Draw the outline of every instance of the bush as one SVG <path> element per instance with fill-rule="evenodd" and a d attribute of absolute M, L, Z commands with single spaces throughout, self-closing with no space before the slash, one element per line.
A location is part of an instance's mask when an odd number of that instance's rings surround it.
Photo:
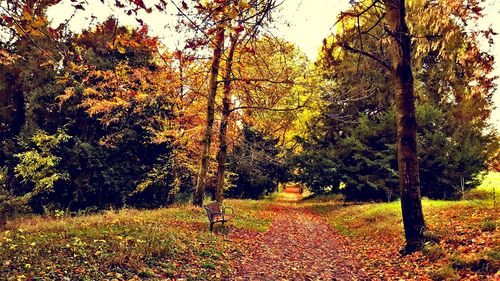
<path fill-rule="evenodd" d="M 361 113 L 356 122 L 356 126 L 341 129 L 343 134 L 333 134 L 329 140 L 300 140 L 304 151 L 290 160 L 299 172 L 295 180 L 303 182 L 316 193 L 343 193 L 347 200 L 358 201 L 393 201 L 399 197 L 396 139 L 395 116 L 394 108 L 387 111 L 369 115 Z M 448 123 L 446 114 L 438 108 L 428 103 L 417 104 L 417 118 L 420 124 L 417 133 L 419 148 L 419 161 L 422 196 L 434 199 L 451 199 L 460 198 L 460 192 L 466 192 L 479 184 L 481 174 L 486 167 L 489 150 L 496 145 L 491 136 L 483 134 L 480 129 L 464 126 L 457 129 Z"/>

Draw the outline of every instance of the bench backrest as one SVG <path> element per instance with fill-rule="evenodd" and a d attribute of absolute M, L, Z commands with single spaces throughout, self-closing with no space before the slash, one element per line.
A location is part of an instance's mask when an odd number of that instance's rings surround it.
<path fill-rule="evenodd" d="M 221 204 L 218 202 L 214 201 L 214 202 L 209 203 L 204 206 L 207 211 L 207 215 L 209 218 L 210 221 L 212 219 L 211 216 L 212 213 L 221 213 Z"/>
<path fill-rule="evenodd" d="M 212 212 L 220 212 L 221 210 L 221 204 L 218 202 L 214 201 L 214 202 L 209 203 L 204 206 Z"/>

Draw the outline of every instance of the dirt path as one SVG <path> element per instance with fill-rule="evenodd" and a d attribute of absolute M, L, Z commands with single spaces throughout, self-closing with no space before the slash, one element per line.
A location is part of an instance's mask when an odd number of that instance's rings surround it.
<path fill-rule="evenodd" d="M 350 261 L 346 245 L 346 241 L 321 219 L 304 210 L 284 205 L 278 205 L 271 207 L 274 218 L 270 230 L 264 233 L 254 234 L 237 232 L 233 234 L 237 239 L 240 234 L 241 241 L 245 241 L 247 252 L 238 263 L 234 276 L 236 280 L 358 280 L 363 279 L 363 272 L 357 272 L 357 268 Z"/>

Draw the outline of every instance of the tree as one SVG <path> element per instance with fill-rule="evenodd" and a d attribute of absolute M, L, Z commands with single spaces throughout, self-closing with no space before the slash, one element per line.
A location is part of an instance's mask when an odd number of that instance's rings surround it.
<path fill-rule="evenodd" d="M 216 192 L 216 201 L 222 203 L 223 198 L 224 184 L 224 178 L 226 166 L 227 150 L 227 129 L 229 120 L 230 110 L 231 77 L 234 54 L 239 38 L 239 34 L 238 32 L 230 37 L 230 44 L 226 64 L 223 82 L 222 114 L 222 119 L 220 124 L 219 141 L 219 149 L 217 155 L 217 165 Z"/>
<path fill-rule="evenodd" d="M 66 34 L 60 48 L 55 48 L 56 38 L 63 33 L 52 34 L 53 38 L 31 35 L 36 45 L 23 33 L 17 35 L 7 48 L 10 57 L 23 56 L 23 60 L 12 60 L 5 56 L 6 63 L 0 67 L 0 91 L 14 89 L 21 106 L 12 107 L 13 101 L 9 96 L 1 102 L 0 120 L 2 139 L 0 166 L 7 167 L 6 180 L 6 194 L 16 199 L 25 199 L 23 205 L 32 207 L 32 211 L 43 212 L 59 209 L 78 210 L 89 208 L 96 209 L 129 205 L 140 207 L 153 207 L 166 205 L 176 199 L 178 194 L 189 191 L 191 174 L 178 155 L 185 150 L 177 141 L 176 123 L 184 121 L 177 118 L 178 107 L 183 108 L 184 100 L 178 95 L 179 79 L 171 61 L 173 56 L 169 51 L 159 55 L 158 39 L 148 35 L 147 26 L 134 29 L 121 26 L 113 18 L 79 34 Z M 68 137 L 54 145 L 45 145 L 52 140 L 60 140 L 62 135 Z M 41 32 L 48 32 L 49 26 L 38 26 Z M 12 111 L 23 118 L 10 118 Z M 22 200 L 11 200 L 13 206 Z M 43 53 L 45 49 L 50 50 L 55 54 Z"/>
<path fill-rule="evenodd" d="M 195 7 L 198 17 L 195 19 L 189 18 L 180 8 L 178 9 L 188 20 L 188 25 L 193 27 L 202 33 L 203 39 L 196 38 L 189 41 L 188 45 L 195 48 L 207 43 L 211 44 L 213 51 L 211 60 L 209 84 L 208 86 L 206 123 L 202 139 L 202 151 L 193 204 L 200 206 L 203 204 L 203 197 L 207 182 L 207 173 L 209 168 L 210 150 L 214 120 L 215 108 L 215 103 L 219 81 L 218 80 L 220 64 L 226 39 L 226 30 L 229 32 L 233 31 L 237 33 L 247 29 L 247 34 L 250 38 L 256 35 L 257 30 L 275 7 L 276 5 L 274 0 L 234 1 L 226 0 L 228 1 L 218 1 L 211 3 L 200 3 L 195 0 Z M 238 38 L 234 42 L 234 49 L 238 42 Z M 188 4 L 184 4 L 184 9 L 189 8 Z M 220 169 L 221 177 L 223 179 L 223 170 Z M 216 186 L 223 186 L 222 181 Z M 229 83 L 225 88 L 229 91 Z M 251 28 L 244 27 L 251 24 Z M 218 195 L 223 195 L 220 191 Z M 232 63 L 227 62 L 228 66 Z M 221 160 L 225 157 L 221 156 Z"/>
<path fill-rule="evenodd" d="M 178 100 L 177 90 L 179 85 L 178 75 L 169 63 L 169 53 L 158 54 L 158 39 L 148 35 L 147 27 L 132 29 L 120 26 L 115 19 L 110 19 L 93 29 L 85 31 L 74 39 L 76 62 L 70 61 L 65 74 L 60 76 L 58 83 L 66 86 L 64 93 L 58 96 L 58 100 L 71 121 L 66 127 L 70 133 L 78 136 L 78 147 L 70 150 L 83 149 L 83 155 L 100 160 L 85 162 L 91 166 L 101 161 L 108 164 L 96 175 L 93 167 L 85 167 L 82 172 L 74 172 L 74 177 L 84 177 L 87 172 L 92 174 L 78 181 L 86 183 L 76 188 L 81 197 L 88 199 L 86 194 L 108 192 L 108 197 L 98 199 L 97 205 L 111 204 L 118 207 L 128 204 L 143 207 L 163 206 L 170 202 L 178 181 L 174 171 L 178 166 L 173 164 L 174 152 L 177 148 L 173 141 L 175 134 L 164 130 L 167 125 L 177 122 L 177 106 L 183 102 Z M 92 144 L 94 149 L 90 149 L 83 144 Z M 82 124 L 73 120 L 83 119 Z M 82 191 L 85 184 L 88 191 Z M 89 182 L 88 177 L 96 177 Z M 97 180 L 105 183 L 97 184 Z"/>
<path fill-rule="evenodd" d="M 468 83 L 472 80 L 477 81 L 481 90 L 471 90 L 481 109 L 473 113 L 479 120 L 485 120 L 482 116 L 487 115 L 491 91 L 491 77 L 479 78 L 468 74 L 467 68 L 463 61 L 473 56 L 480 62 L 479 67 L 489 74 L 491 67 L 490 59 L 470 44 L 463 41 L 475 42 L 475 36 L 483 33 L 487 39 L 492 30 L 471 32 L 470 38 L 468 32 L 461 30 L 464 24 L 481 16 L 481 9 L 476 2 L 467 4 L 451 1 L 445 3 L 435 2 L 413 1 L 409 4 L 404 1 L 353 1 L 353 8 L 341 14 L 338 22 L 341 29 L 332 43 L 325 42 L 325 46 L 337 46 L 327 50 L 333 57 L 339 55 L 339 48 L 358 56 L 357 64 L 360 65 L 361 57 L 367 58 L 378 64 L 392 76 L 396 109 L 398 164 L 399 183 L 407 243 L 406 250 L 410 252 L 422 245 L 424 238 L 423 232 L 425 226 L 421 210 L 419 170 L 417 160 L 417 144 L 416 133 L 417 127 L 415 111 L 415 91 L 412 60 L 416 61 L 418 66 L 424 69 L 423 73 L 428 73 L 429 65 L 425 60 L 435 54 L 438 58 L 438 64 L 445 60 L 451 63 L 438 66 L 436 70 L 441 72 L 438 89 L 453 89 L 443 93 L 438 102 L 438 106 L 448 106 L 444 100 L 452 94 L 457 95 L 455 101 L 461 106 L 466 106 L 462 94 L 468 95 L 467 91 L 469 87 L 455 89 L 451 81 L 457 77 L 465 73 L 469 78 Z M 471 45 L 474 50 L 463 57 L 464 52 L 452 52 L 449 48 L 459 48 L 470 49 Z M 465 118 L 455 118 L 461 122 L 473 122 L 468 113 L 463 111 Z M 427 97 L 432 98 L 438 91 L 431 90 Z M 449 15 L 454 15 L 457 20 L 452 20 Z M 464 68 L 457 71 L 457 65 Z M 388 52 L 386 47 L 389 42 L 390 47 Z M 378 114 L 370 110 L 368 114 Z M 436 14 L 444 15 L 436 18 Z M 427 86 L 434 87 L 431 82 Z M 412 12 L 405 12 L 410 8 Z M 450 122 L 457 122 L 450 118 Z"/>
<path fill-rule="evenodd" d="M 357 2 L 352 11 L 341 14 L 339 21 L 345 18 L 356 18 L 350 24 L 358 26 L 351 31 L 351 40 L 359 39 L 358 44 L 359 48 L 351 46 L 348 41 L 343 41 L 342 47 L 347 50 L 367 57 L 377 62 L 392 74 L 395 94 L 397 137 L 397 152 L 400 194 L 406 242 L 405 250 L 411 252 L 422 247 L 425 239 L 424 235 L 425 225 L 421 203 L 419 170 L 418 166 L 416 133 L 417 127 L 415 108 L 414 82 L 412 70 L 412 53 L 411 36 L 406 21 L 406 4 L 404 0 L 387 0 L 383 1 L 375 0 L 370 3 Z M 386 22 L 385 31 L 391 39 L 390 47 L 391 63 L 364 49 L 362 35 L 367 34 L 376 27 L 384 18 Z M 360 24 L 363 15 L 374 10 L 381 14 L 373 26 L 362 32 Z"/>
<path fill-rule="evenodd" d="M 203 203 L 203 199 L 206 183 L 206 178 L 210 157 L 210 147 L 212 140 L 212 134 L 214 119 L 215 101 L 218 85 L 217 80 L 219 73 L 219 66 L 222 53 L 222 49 L 224 42 L 224 36 L 225 30 L 223 26 L 219 26 L 216 31 L 217 37 L 213 51 L 213 60 L 210 73 L 209 88 L 209 92 L 207 100 L 207 118 L 202 143 L 202 151 L 200 165 L 196 183 L 196 192 L 194 196 L 193 203 L 195 205 L 201 206 Z"/>
<path fill-rule="evenodd" d="M 45 13 L 48 7 L 57 3 L 57 1 L 8 1 L 0 6 L 0 35 L 2 39 L 0 45 L 0 164 L 3 170 L 2 191 L 10 197 L 4 202 L 8 207 L 9 213 L 27 211 L 31 195 L 38 192 L 30 192 L 30 180 L 26 180 L 26 184 L 21 184 L 19 174 L 15 169 L 21 159 L 15 156 L 21 156 L 25 147 L 21 146 L 26 142 L 30 142 L 37 131 L 37 125 L 41 123 L 50 123 L 54 121 L 53 106 L 37 104 L 39 100 L 53 93 L 56 88 L 51 82 L 57 70 L 53 63 L 62 59 L 66 53 L 67 48 L 55 39 L 55 34 L 62 36 L 61 29 L 51 29 Z M 30 159 L 25 160 L 41 163 L 50 162 L 56 158 L 36 157 L 42 155 L 35 152 Z M 45 180 L 36 179 L 42 184 L 50 184 L 51 180 Z M 53 178 L 55 183 L 57 178 Z"/>
<path fill-rule="evenodd" d="M 298 88 L 301 84 L 299 80 L 306 75 L 307 69 L 305 57 L 294 45 L 284 40 L 265 35 L 259 38 L 251 39 L 246 46 L 238 49 L 237 61 L 233 63 L 233 56 L 232 49 L 238 42 L 239 32 L 232 39 L 226 63 L 226 69 L 224 77 L 224 89 L 222 101 L 222 118 L 219 137 L 218 168 L 216 187 L 217 200 L 222 200 L 225 180 L 224 169 L 227 150 L 227 127 L 229 122 L 233 123 L 232 130 L 234 134 L 245 134 L 238 122 L 251 126 L 261 134 L 285 141 L 283 136 L 290 125 L 296 111 L 305 106 L 308 100 L 301 100 Z M 243 36 L 240 42 L 244 42 L 247 36 Z"/>
<path fill-rule="evenodd" d="M 228 155 L 228 160 L 229 180 L 230 186 L 227 191 L 228 196 L 234 198 L 245 198 L 258 199 L 277 190 L 278 183 L 282 178 L 285 173 L 283 162 L 279 157 L 280 149 L 277 145 L 279 140 L 261 132 L 247 124 L 243 124 L 242 140 L 234 148 Z"/>
<path fill-rule="evenodd" d="M 417 126 L 415 107 L 415 101 L 412 66 L 411 40 L 408 27 L 406 23 L 406 8 L 404 0 L 386 0 L 385 5 L 387 16 L 387 20 L 392 38 L 392 48 L 393 76 L 395 80 L 396 99 L 397 140 L 399 183 L 406 242 L 406 251 L 411 252 L 422 247 L 425 239 L 424 235 L 425 225 L 421 203 L 420 186 L 420 181 L 417 152 L 417 140 L 416 136 Z"/>

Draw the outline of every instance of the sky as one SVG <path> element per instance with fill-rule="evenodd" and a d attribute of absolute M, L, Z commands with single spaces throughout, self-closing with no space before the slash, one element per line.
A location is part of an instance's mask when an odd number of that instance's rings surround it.
<path fill-rule="evenodd" d="M 270 32 L 295 44 L 308 56 L 311 61 L 315 60 L 324 38 L 332 33 L 332 26 L 340 12 L 348 7 L 348 0 L 284 0 L 277 14 L 275 25 Z M 184 46 L 182 38 L 174 29 L 176 8 L 169 4 L 165 13 L 152 12 L 150 15 L 141 10 L 139 16 L 149 27 L 152 35 L 158 36 L 164 45 L 171 49 Z M 88 27 L 91 20 L 91 15 L 95 16 L 97 21 L 102 21 L 112 15 L 118 18 L 121 24 L 137 26 L 138 24 L 134 17 L 126 16 L 123 11 L 113 7 L 114 1 L 104 1 L 109 4 L 104 4 L 97 0 L 88 0 L 89 6 L 86 11 L 79 11 L 72 19 L 70 25 L 76 33 Z M 500 76 L 500 19 L 500 0 L 484 0 L 484 16 L 479 23 L 480 27 L 492 26 L 498 34 L 494 36 L 495 45 L 491 47 L 484 45 L 484 49 L 490 51 L 496 59 L 494 75 Z M 59 4 L 50 8 L 47 14 L 55 27 L 68 17 L 73 11 L 70 0 L 64 0 Z M 500 132 L 500 89 L 494 93 L 493 99 L 496 108 L 493 112 L 490 121 Z M 145 0 L 146 6 L 152 6 Z"/>

